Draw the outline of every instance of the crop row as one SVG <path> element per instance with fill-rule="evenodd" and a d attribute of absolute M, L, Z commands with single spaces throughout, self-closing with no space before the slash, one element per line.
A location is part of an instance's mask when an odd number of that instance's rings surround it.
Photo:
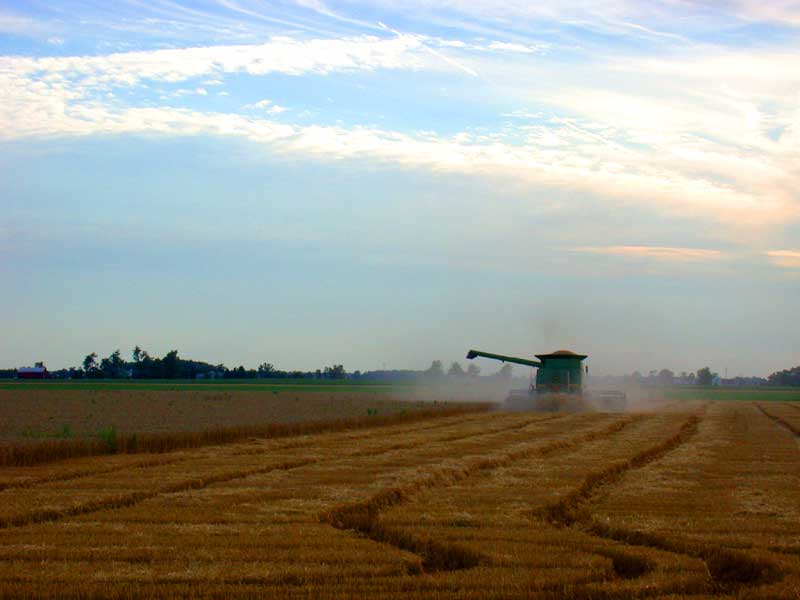
<path fill-rule="evenodd" d="M 175 454 L 180 463 L 116 471 L 4 491 L 3 496 L 17 508 L 0 510 L 9 517 L 49 505 L 69 510 L 93 497 L 113 499 L 112 488 L 130 494 L 159 492 L 132 502 L 0 531 L 0 597 L 226 597 L 448 599 L 566 598 L 589 599 L 716 597 L 790 598 L 800 572 L 800 551 L 795 552 L 800 526 L 791 524 L 797 509 L 798 462 L 795 438 L 749 403 L 710 406 L 704 413 L 691 404 L 648 415 L 475 415 L 367 430 L 322 434 L 283 440 L 264 440 Z M 791 409 L 770 405 L 769 410 L 791 422 Z M 110 467 L 96 459 L 85 459 L 84 469 Z M 41 468 L 56 476 L 56 464 Z"/>
<path fill-rule="evenodd" d="M 328 442 L 338 436 L 355 444 L 373 437 L 386 438 L 410 433 L 457 427 L 461 430 L 467 429 L 469 433 L 457 435 L 473 435 L 469 428 L 479 426 L 482 431 L 503 430 L 505 417 L 500 413 L 479 413 L 458 413 L 452 416 L 440 415 L 424 421 L 412 421 L 404 420 L 397 424 L 387 424 L 381 427 L 348 429 L 332 433 L 322 432 L 306 435 L 272 438 L 252 438 L 247 444 L 230 446 L 230 454 L 242 456 L 268 455 L 281 450 L 306 448 L 319 444 L 323 435 Z M 5 468 L 0 476 L 0 491 L 35 487 L 46 483 L 63 482 L 99 475 L 109 474 L 127 470 L 152 468 L 196 459 L 196 453 L 189 450 L 141 458 L 137 455 L 123 455 L 82 457 L 66 463 L 62 461 L 26 467 Z"/>
<path fill-rule="evenodd" d="M 455 545 L 418 537 L 380 523 L 379 516 L 381 511 L 404 502 L 422 490 L 445 487 L 469 477 L 511 464 L 515 461 L 534 456 L 545 457 L 555 452 L 568 450 L 590 441 L 613 435 L 641 418 L 641 416 L 621 418 L 604 427 L 548 443 L 536 443 L 448 468 L 439 468 L 426 471 L 418 478 L 402 486 L 382 490 L 367 499 L 334 508 L 321 515 L 321 520 L 339 529 L 352 530 L 381 543 L 389 544 L 422 556 L 421 569 L 429 571 L 466 569 L 476 566 L 483 560 L 480 553 Z"/>
<path fill-rule="evenodd" d="M 269 439 L 338 431 L 376 427 L 406 422 L 416 422 L 438 417 L 450 416 L 491 410 L 492 405 L 475 403 L 419 409 L 385 416 L 373 416 L 342 419 L 328 419 L 295 423 L 268 423 L 259 425 L 208 429 L 202 431 L 153 434 L 143 433 L 119 434 L 111 430 L 101 439 L 82 439 L 50 440 L 33 443 L 0 446 L 0 466 L 30 466 L 60 460 L 91 456 L 121 454 L 148 453 L 163 453 L 178 450 L 233 443 L 252 438 L 264 438 Z"/>
<path fill-rule="evenodd" d="M 131 506 L 161 495 L 201 489 L 219 483 L 254 477 L 276 470 L 280 471 L 323 462 L 335 463 L 345 458 L 368 458 L 402 450 L 417 450 L 426 452 L 431 443 L 451 443 L 456 438 L 466 441 L 495 437 L 499 443 L 507 443 L 508 437 L 522 427 L 552 418 L 537 416 L 516 416 L 510 420 L 488 415 L 488 425 L 462 416 L 458 420 L 443 419 L 444 423 L 427 423 L 411 430 L 396 427 L 380 428 L 343 434 L 327 434 L 279 444 L 264 442 L 263 456 L 252 452 L 241 454 L 240 447 L 233 446 L 207 453 L 202 456 L 189 453 L 181 456 L 181 465 L 173 461 L 131 466 L 123 470 L 104 468 L 94 472 L 82 471 L 86 478 L 79 484 L 74 482 L 74 493 L 58 478 L 27 488 L 6 490 L 8 501 L 0 510 L 0 528 L 17 527 L 32 523 L 57 520 L 107 509 Z M 324 451 L 325 447 L 332 449 L 338 447 L 336 451 Z M 409 437 L 409 431 L 415 431 L 416 435 Z"/>
<path fill-rule="evenodd" d="M 745 554 L 739 553 L 707 543 L 681 540 L 673 536 L 669 537 L 609 525 L 592 518 L 585 506 L 601 488 L 617 483 L 627 471 L 641 468 L 660 458 L 688 440 L 697 433 L 699 417 L 692 414 L 675 434 L 626 460 L 616 462 L 588 475 L 579 488 L 557 502 L 543 508 L 539 514 L 556 525 L 571 526 L 581 525 L 582 529 L 595 535 L 632 545 L 647 546 L 700 558 L 706 562 L 712 578 L 721 583 L 756 583 L 774 581 L 779 574 L 773 564 L 751 558 Z"/>
<path fill-rule="evenodd" d="M 800 563 L 792 552 L 800 529 L 798 522 L 797 492 L 800 479 L 796 442 L 773 420 L 769 419 L 754 404 L 728 405 L 713 404 L 695 432 L 654 461 L 647 461 L 626 471 L 613 485 L 597 488 L 590 503 L 577 511 L 575 527 L 588 535 L 616 541 L 633 550 L 655 548 L 678 557 L 694 557 L 705 562 L 709 577 L 704 589 L 698 586 L 693 592 L 766 598 L 792 598 L 796 593 Z M 782 404 L 769 407 L 781 412 Z"/>

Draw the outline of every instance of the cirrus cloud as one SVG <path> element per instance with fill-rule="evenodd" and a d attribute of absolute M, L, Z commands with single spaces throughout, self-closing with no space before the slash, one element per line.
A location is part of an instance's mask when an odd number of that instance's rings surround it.
<path fill-rule="evenodd" d="M 574 248 L 573 251 L 583 253 L 611 255 L 631 259 L 644 259 L 665 262 L 678 262 L 678 263 L 719 261 L 728 258 L 727 254 L 719 250 L 703 248 L 671 247 L 656 246 L 615 246 L 581 247 Z"/>

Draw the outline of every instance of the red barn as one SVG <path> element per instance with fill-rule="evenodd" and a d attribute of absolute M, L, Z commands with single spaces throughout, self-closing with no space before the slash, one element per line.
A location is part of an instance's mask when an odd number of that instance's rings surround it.
<path fill-rule="evenodd" d="M 49 376 L 46 367 L 37 365 L 36 367 L 25 367 L 17 369 L 17 379 L 45 379 Z"/>

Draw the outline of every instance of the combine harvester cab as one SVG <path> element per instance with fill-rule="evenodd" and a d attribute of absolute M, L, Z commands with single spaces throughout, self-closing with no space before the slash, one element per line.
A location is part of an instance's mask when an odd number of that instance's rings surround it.
<path fill-rule="evenodd" d="M 583 411 L 595 408 L 604 411 L 617 411 L 625 409 L 626 400 L 624 392 L 612 391 L 604 391 L 590 394 L 584 390 L 583 375 L 589 369 L 582 364 L 588 355 L 577 354 L 568 350 L 561 350 L 548 354 L 535 355 L 535 360 L 489 353 L 471 349 L 466 356 L 467 360 L 482 357 L 537 368 L 537 373 L 528 390 L 512 390 L 507 398 L 505 407 L 509 410 L 572 411 Z"/>

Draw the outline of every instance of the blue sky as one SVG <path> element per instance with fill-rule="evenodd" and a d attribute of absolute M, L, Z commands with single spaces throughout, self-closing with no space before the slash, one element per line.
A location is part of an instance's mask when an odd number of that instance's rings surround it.
<path fill-rule="evenodd" d="M 310 369 L 340 361 L 349 369 L 424 368 L 434 359 L 459 360 L 470 346 L 524 355 L 566 347 L 590 354 L 593 372 L 619 373 L 665 367 L 680 371 L 709 365 L 722 373 L 763 374 L 800 363 L 797 310 L 800 287 L 800 7 L 794 2 L 636 2 L 629 0 L 566 3 L 481 0 L 422 1 L 213 0 L 129 2 L 5 2 L 0 8 L 0 303 L 5 319 L 0 365 L 19 366 L 43 359 L 52 367 L 76 364 L 91 350 L 103 355 L 138 344 L 157 355 L 176 347 L 186 356 L 238 364 Z"/>

